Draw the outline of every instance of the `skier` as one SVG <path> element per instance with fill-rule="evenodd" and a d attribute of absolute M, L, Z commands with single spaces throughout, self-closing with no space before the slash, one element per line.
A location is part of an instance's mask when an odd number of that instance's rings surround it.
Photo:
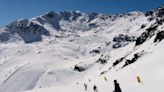
<path fill-rule="evenodd" d="M 108 78 L 104 77 L 104 80 L 107 81 L 107 79 Z"/>
<path fill-rule="evenodd" d="M 95 84 L 93 88 L 94 92 L 98 92 L 97 87 Z"/>
<path fill-rule="evenodd" d="M 87 90 L 87 84 L 85 82 L 84 85 L 85 90 Z"/>
<path fill-rule="evenodd" d="M 116 81 L 118 80 L 114 80 L 114 83 L 115 87 L 114 92 L 122 92 L 118 82 Z"/>

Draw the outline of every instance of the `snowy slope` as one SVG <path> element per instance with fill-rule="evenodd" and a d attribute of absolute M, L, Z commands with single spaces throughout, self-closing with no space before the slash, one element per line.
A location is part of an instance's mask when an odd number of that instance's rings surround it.
<path fill-rule="evenodd" d="M 119 71 L 110 71 L 106 74 L 102 76 L 94 76 L 86 75 L 85 79 L 81 81 L 80 81 L 78 85 L 74 83 L 74 84 L 63 86 L 56 86 L 48 88 L 38 89 L 30 91 L 25 91 L 28 92 L 55 92 L 53 91 L 62 92 L 84 92 L 84 88 L 83 83 L 87 83 L 88 85 L 88 91 L 85 92 L 89 92 L 93 92 L 93 85 L 96 84 L 98 88 L 99 92 L 113 92 L 114 85 L 113 82 L 114 79 L 117 79 L 119 82 L 123 92 L 154 92 L 158 91 L 159 92 L 163 92 L 164 88 L 163 90 L 164 79 L 163 81 L 164 74 L 163 69 L 164 62 L 163 64 L 163 58 L 161 58 L 163 55 L 163 45 L 162 45 L 164 42 L 162 42 L 162 43 L 153 49 L 157 50 L 153 53 L 148 55 L 146 55 L 142 58 L 139 59 L 135 64 L 128 67 Z M 137 83 L 136 77 L 138 74 L 141 78 L 143 82 L 143 84 L 141 84 Z M 108 80 L 108 81 L 103 80 L 103 76 L 106 76 Z M 88 81 L 87 78 L 91 78 L 91 82 Z M 154 67 L 154 66 L 158 66 L 159 67 Z M 89 72 L 92 73 L 93 71 Z M 96 72 L 95 70 L 94 72 Z"/>
<path fill-rule="evenodd" d="M 163 61 L 162 55 L 164 55 L 163 50 L 164 40 L 163 42 L 164 34 L 164 16 L 164 8 L 160 7 L 152 11 L 145 13 L 135 11 L 125 14 L 113 15 L 90 13 L 82 13 L 78 11 L 74 12 L 49 12 L 43 15 L 30 19 L 24 19 L 18 20 L 0 29 L 0 92 L 55 92 L 53 91 L 62 92 L 84 92 L 84 82 L 89 86 L 87 92 L 93 92 L 93 85 L 97 86 L 99 92 L 113 92 L 113 80 L 117 79 L 123 91 L 124 92 L 163 92 L 162 86 L 164 83 Z M 138 83 L 136 78 L 138 75 L 141 79 L 142 83 Z"/>

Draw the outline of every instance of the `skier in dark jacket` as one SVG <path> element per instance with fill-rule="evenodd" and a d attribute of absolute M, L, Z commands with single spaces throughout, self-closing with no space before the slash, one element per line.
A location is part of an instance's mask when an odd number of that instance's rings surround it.
<path fill-rule="evenodd" d="M 97 86 L 95 84 L 93 88 L 94 92 L 98 92 Z"/>
<path fill-rule="evenodd" d="M 118 82 L 116 81 L 118 80 L 114 80 L 114 83 L 115 87 L 114 92 L 122 92 Z"/>

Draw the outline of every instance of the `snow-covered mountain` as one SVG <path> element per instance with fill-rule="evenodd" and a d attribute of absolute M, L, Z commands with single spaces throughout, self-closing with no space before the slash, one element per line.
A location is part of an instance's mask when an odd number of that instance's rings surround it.
<path fill-rule="evenodd" d="M 115 14 L 115 15 L 91 13 L 83 13 L 78 11 L 74 12 L 53 12 L 53 11 L 31 19 L 20 19 L 0 29 L 0 92 L 65 92 L 84 92 L 84 84 L 86 84 L 87 88 L 86 92 L 93 92 L 93 85 L 97 86 L 99 92 L 113 92 L 113 80 L 117 79 L 123 92 L 163 92 L 164 79 L 164 73 L 163 69 L 164 64 L 163 60 L 164 50 L 163 45 L 164 47 L 164 7 L 161 7 L 145 13 L 136 11 L 125 14 Z M 137 82 L 138 76 L 140 80 L 142 82 Z"/>

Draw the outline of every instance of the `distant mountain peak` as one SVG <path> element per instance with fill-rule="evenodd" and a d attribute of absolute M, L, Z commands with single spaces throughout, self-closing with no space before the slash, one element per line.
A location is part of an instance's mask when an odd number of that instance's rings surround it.
<path fill-rule="evenodd" d="M 137 11 L 130 12 L 125 14 L 107 14 L 89 13 L 85 13 L 78 11 L 65 11 L 57 12 L 51 11 L 39 16 L 29 19 L 21 19 L 17 20 L 6 26 L 6 33 L 4 34 L 9 34 L 7 35 L 5 40 L 1 39 L 0 38 L 0 42 L 4 42 L 14 37 L 11 36 L 17 34 L 21 37 L 17 37 L 24 39 L 25 42 L 28 43 L 42 40 L 42 36 L 50 36 L 52 32 L 56 31 L 71 32 L 83 31 L 98 30 L 102 29 L 106 27 L 110 28 L 111 25 L 116 21 L 121 18 L 121 19 L 125 18 L 123 19 L 134 18 L 130 20 L 132 21 L 140 16 L 144 16 L 144 13 Z M 147 12 L 145 15 L 147 16 L 151 16 L 156 15 L 157 17 L 153 16 L 155 20 L 158 17 L 161 17 L 164 15 L 164 10 L 163 6 L 154 11 Z M 4 31 L 4 28 L 0 29 L 2 30 L 3 29 Z M 3 34 L 1 33 L 0 33 L 1 36 Z"/>

